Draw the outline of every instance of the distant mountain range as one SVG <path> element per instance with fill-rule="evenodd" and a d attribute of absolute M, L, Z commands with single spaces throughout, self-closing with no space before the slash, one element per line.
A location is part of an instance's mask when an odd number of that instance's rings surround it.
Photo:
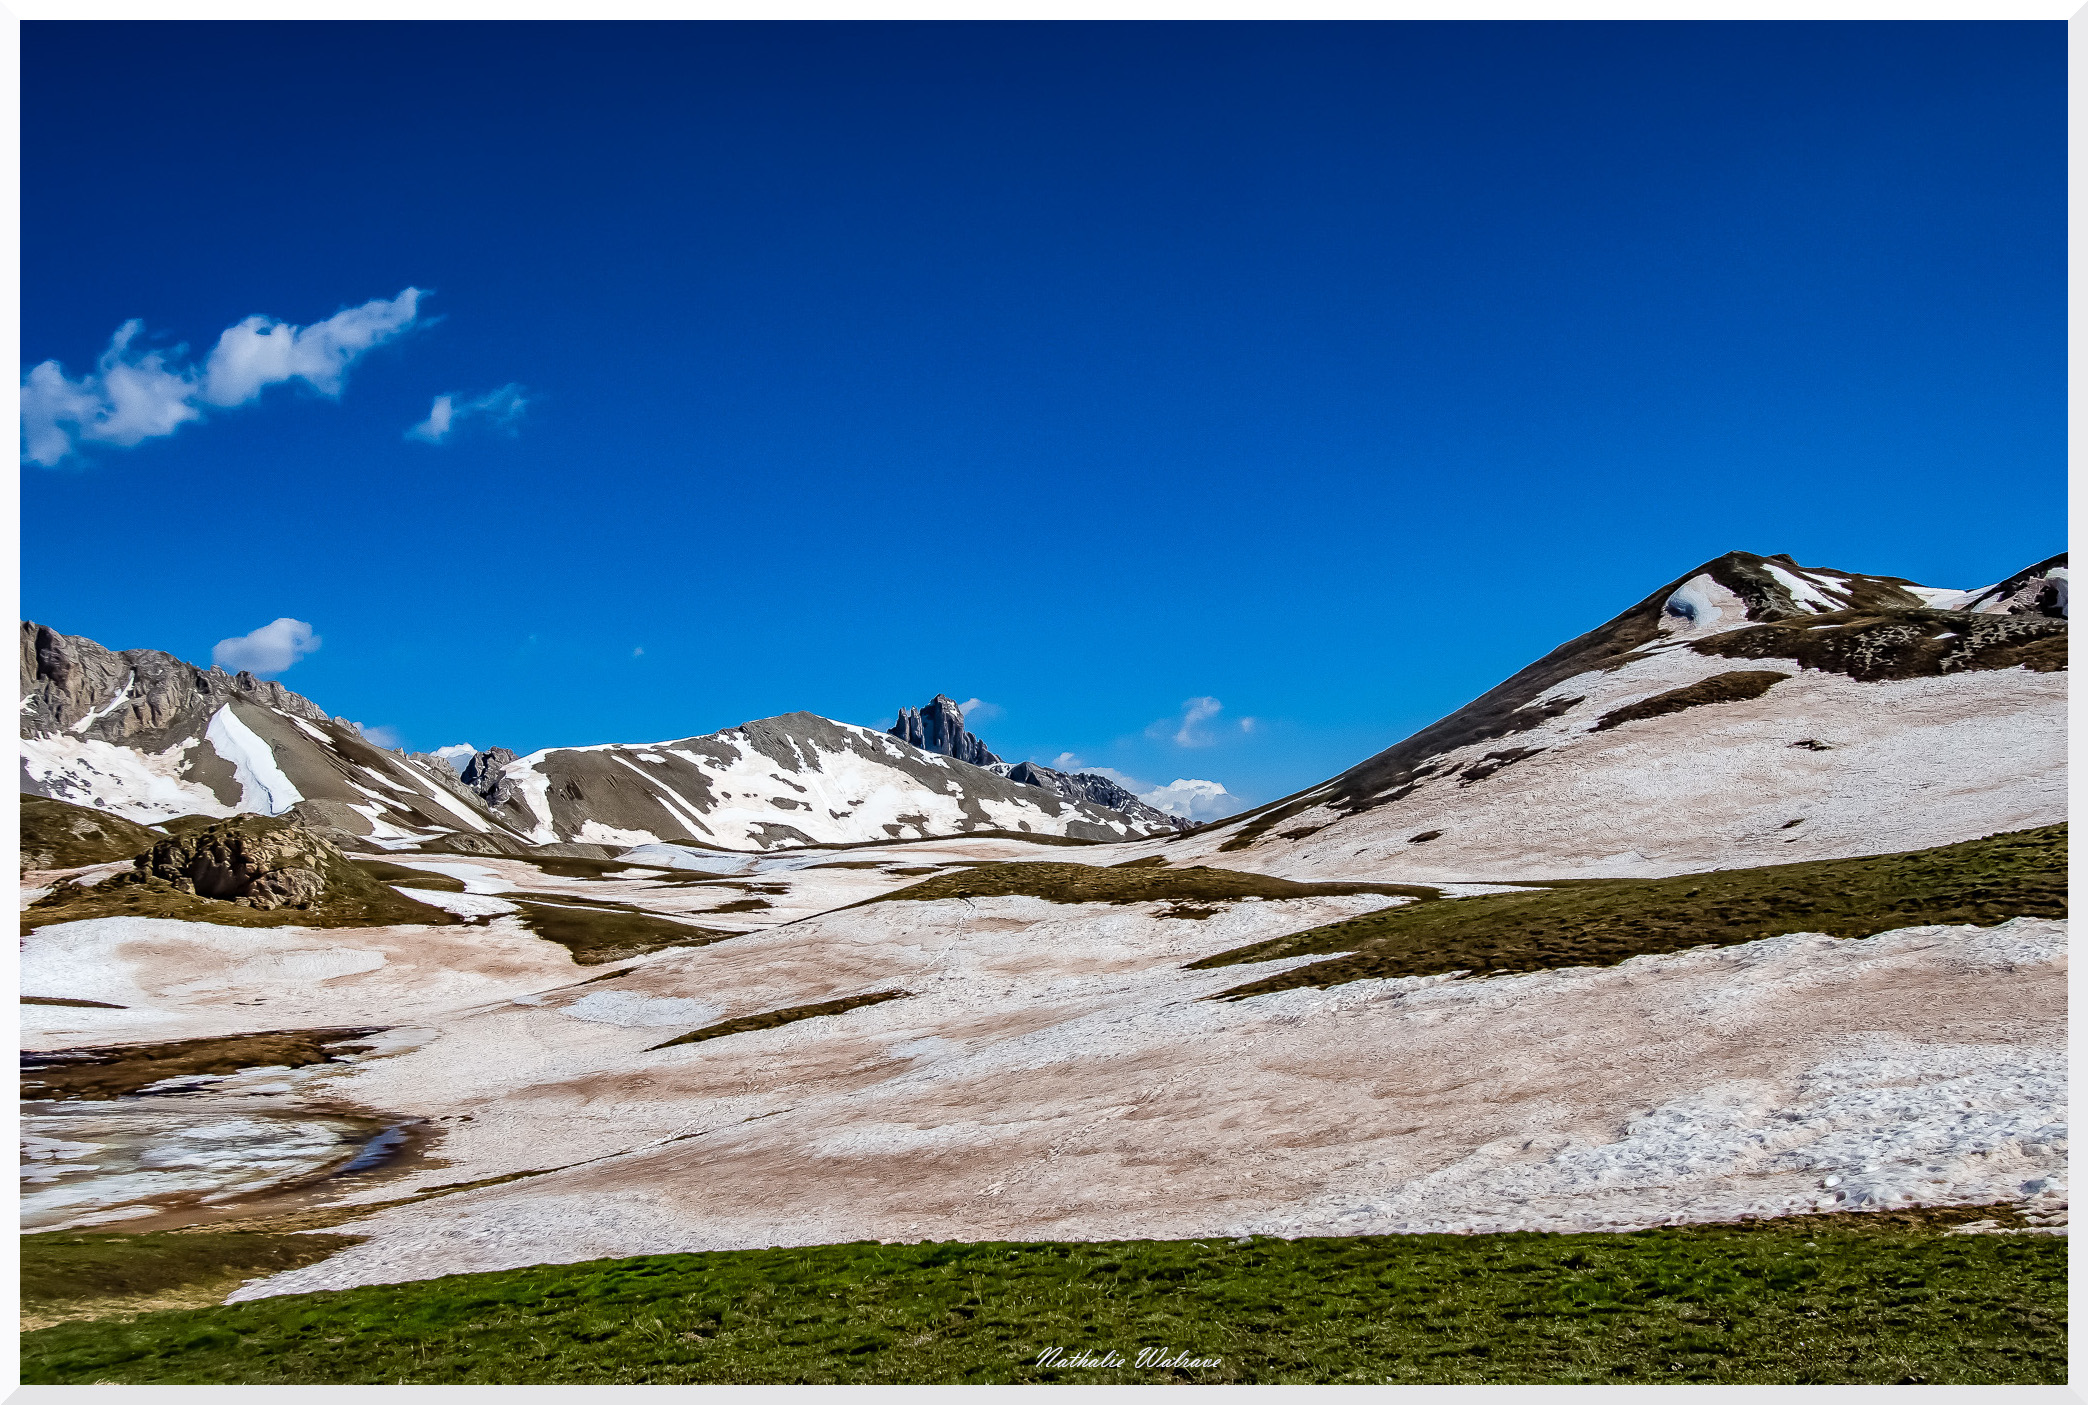
<path fill-rule="evenodd" d="M 1174 832 L 1179 823 L 1096 776 L 1096 793 L 1129 803 L 1130 811 L 1095 802 L 1077 780 L 1036 768 L 1036 779 L 1014 778 L 997 758 L 982 767 L 863 728 L 801 712 L 747 723 L 715 734 L 654 743 L 546 749 L 523 757 L 501 748 L 475 755 L 461 776 L 445 759 L 380 749 L 354 725 L 275 683 L 204 669 L 154 650 L 109 651 L 93 641 L 22 624 L 22 789 L 151 823 L 182 815 L 294 814 L 349 847 L 403 849 L 430 846 L 474 852 L 518 852 L 548 846 L 604 857 L 619 848 L 662 842 L 736 851 L 1001 832 L 1091 840 L 1121 840 Z M 961 711 L 939 696 L 955 723 L 931 739 L 991 757 L 962 727 Z"/>
<path fill-rule="evenodd" d="M 1472 877 L 1492 872 L 1637 875 L 1929 846 L 2063 820 L 2067 559 L 2057 555 L 1983 590 L 1959 591 L 1735 552 L 1704 564 L 1421 732 L 1319 786 L 1202 828 L 1151 807 L 1106 777 L 1003 761 L 966 729 L 961 707 L 940 693 L 883 733 L 799 711 L 681 740 L 477 753 L 460 774 L 439 757 L 388 751 L 281 684 L 189 664 L 156 650 L 115 651 L 31 622 L 22 624 L 22 789 L 150 823 L 182 815 L 293 814 L 349 847 L 594 855 L 657 842 L 744 852 L 991 833 L 1096 841 L 1166 840 L 1166 857 L 1300 876 Z"/>

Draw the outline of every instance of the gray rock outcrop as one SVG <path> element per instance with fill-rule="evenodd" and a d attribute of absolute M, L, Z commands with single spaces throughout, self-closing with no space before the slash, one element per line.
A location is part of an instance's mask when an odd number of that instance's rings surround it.
<path fill-rule="evenodd" d="M 966 730 L 961 707 L 945 695 L 938 694 L 919 710 L 902 709 L 894 726 L 887 733 L 919 748 L 974 765 L 985 767 L 1001 764 L 1000 758 L 987 749 L 983 742 Z"/>
<path fill-rule="evenodd" d="M 476 754 L 466 767 L 461 778 L 463 785 L 493 808 L 504 804 L 514 795 L 514 783 L 502 773 L 505 767 L 517 759 L 515 752 L 503 747 L 496 747 Z"/>
<path fill-rule="evenodd" d="M 25 620 L 20 633 L 21 696 L 25 704 L 20 719 L 21 736 L 42 736 L 69 729 L 91 739 L 158 751 L 161 740 L 199 734 L 211 713 L 237 697 L 317 722 L 330 720 L 323 710 L 275 681 L 258 679 L 248 672 L 228 674 L 220 668 L 202 669 L 161 651 L 142 649 L 112 651 L 89 639 L 64 634 Z"/>
<path fill-rule="evenodd" d="M 299 825 L 261 822 L 249 816 L 215 823 L 193 834 L 165 839 L 132 861 L 139 876 L 166 882 L 176 890 L 262 909 L 311 907 L 325 895 L 327 884 L 322 872 L 342 864 L 340 854 L 318 836 Z"/>
<path fill-rule="evenodd" d="M 1069 774 L 1026 761 L 1010 767 L 998 768 L 1010 780 L 1044 789 L 1071 800 L 1088 802 L 1115 811 L 1149 826 L 1164 826 L 1179 831 L 1196 827 L 1194 821 L 1158 810 L 1107 777 L 1091 773 Z"/>

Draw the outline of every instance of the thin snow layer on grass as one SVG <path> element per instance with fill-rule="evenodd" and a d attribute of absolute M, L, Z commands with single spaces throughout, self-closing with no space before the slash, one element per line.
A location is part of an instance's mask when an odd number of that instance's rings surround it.
<path fill-rule="evenodd" d="M 1837 600 L 1823 592 L 1811 577 L 1787 570 L 1771 562 L 1764 562 L 1763 567 L 1791 596 L 1795 603 L 1822 612 L 1836 611 L 1846 608 L 1846 602 Z"/>
<path fill-rule="evenodd" d="M 374 1215 L 354 1227 L 373 1239 L 327 1262 L 242 1289 L 240 1298 L 595 1257 L 878 1238 L 1081 1239 L 1448 1229 L 1603 1229 L 1838 1206 L 2063 1197 L 2065 923 L 2023 918 L 1993 928 L 1917 927 L 1849 941 L 1808 934 L 1514 977 L 1367 981 L 1233 1002 L 1203 999 L 1243 979 L 1316 957 L 1209 971 L 1182 970 L 1189 958 L 1362 910 L 1368 898 L 1236 903 L 1203 922 L 1165 917 L 1165 905 L 1054 905 L 1032 897 L 871 906 L 648 961 L 614 983 L 634 999 L 700 999 L 726 1018 L 894 988 L 912 997 L 657 1052 L 654 1031 L 588 1024 L 567 1014 L 594 991 L 577 989 L 451 1021 L 419 1052 L 358 1064 L 344 1090 L 359 1102 L 425 1117 L 470 1108 L 444 1140 L 444 1181 L 563 1166 L 552 1174 Z"/>
<path fill-rule="evenodd" d="M 396 1024 L 473 1004 L 570 983 L 579 973 L 564 948 L 540 940 L 508 917 L 481 926 L 315 929 L 294 927 L 244 928 L 158 918 L 108 917 L 41 927 L 22 940 L 22 988 L 40 995 L 105 1002 L 122 1008 L 22 1006 L 23 1044 L 36 1050 L 123 1040 L 197 1038 L 239 1031 L 358 1024 Z"/>
<path fill-rule="evenodd" d="M 1141 849 L 1165 854 L 1171 864 L 1209 863 L 1301 879 L 1373 878 L 1417 882 L 1555 877 L 1641 877 L 1918 849 L 2066 819 L 2066 674 L 2010 669 L 1868 683 L 1775 660 L 1737 661 L 1671 648 L 1609 673 L 1587 673 L 1556 686 L 1550 695 L 1586 698 L 1571 710 L 1508 740 L 1485 740 L 1448 753 L 1411 794 L 1353 816 L 1319 805 L 1285 820 L 1281 829 L 1315 829 L 1300 840 L 1267 837 L 1245 851 L 1219 852 L 1236 829 Z M 1699 706 L 1598 731 L 1593 724 L 1614 709 L 1736 669 L 1784 669 L 1793 675 L 1753 700 Z M 1532 753 L 1475 780 L 1465 772 L 1511 744 Z"/>
<path fill-rule="evenodd" d="M 241 810 L 269 815 L 281 815 L 304 798 L 279 767 L 268 744 L 240 720 L 229 703 L 214 712 L 204 736 L 223 759 L 232 764 L 242 791 Z"/>
<path fill-rule="evenodd" d="M 396 886 L 394 890 L 412 899 L 465 918 L 492 916 L 515 913 L 519 910 L 516 904 L 497 897 L 469 892 L 459 893 L 419 888 Z"/>
<path fill-rule="evenodd" d="M 464 883 L 467 894 L 492 894 L 514 891 L 516 886 L 505 869 L 497 869 L 486 863 L 429 859 L 416 856 L 402 855 L 393 862 L 422 871 L 454 878 Z M 538 870 L 530 867 L 529 874 L 539 874 Z"/>
<path fill-rule="evenodd" d="M 22 1118 L 21 1226 L 25 1231 L 80 1228 L 136 1216 L 139 1208 L 175 1195 L 198 1196 L 207 1204 L 281 1184 L 350 1157 L 366 1135 L 351 1122 L 235 1107 L 141 1104 L 123 1101 L 80 1104 L 25 1103 Z"/>
<path fill-rule="evenodd" d="M 20 751 L 24 775 L 44 793 L 148 824 L 193 813 L 222 818 L 238 811 L 222 803 L 205 785 L 182 778 L 188 748 L 197 744 L 194 738 L 157 755 L 61 732 L 49 736 L 21 738 Z"/>
<path fill-rule="evenodd" d="M 626 991 L 604 990 L 591 993 L 562 1007 L 561 1013 L 570 1018 L 628 1028 L 698 1027 L 716 1021 L 722 1015 L 718 1007 L 695 1000 L 675 997 L 652 997 Z"/>

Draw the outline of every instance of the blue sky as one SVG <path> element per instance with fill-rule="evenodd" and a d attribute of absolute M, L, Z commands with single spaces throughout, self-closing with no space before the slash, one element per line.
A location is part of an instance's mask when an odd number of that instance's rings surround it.
<path fill-rule="evenodd" d="M 284 683 L 413 747 L 576 744 L 690 735 L 797 708 L 877 726 L 937 691 L 990 703 L 974 721 L 1002 755 L 1106 766 L 1150 784 L 1205 777 L 1254 802 L 1318 781 L 1409 733 L 1704 559 L 1735 548 L 1951 586 L 1983 585 L 2063 548 L 2063 28 L 2059 25 L 129 25 L 24 25 L 24 367 L 55 359 L 40 405 L 73 404 L 122 327 L 129 399 L 96 443 L 54 420 L 23 470 L 23 613 L 67 632 L 208 661 L 217 643 L 287 619 L 252 657 L 291 659 Z"/>

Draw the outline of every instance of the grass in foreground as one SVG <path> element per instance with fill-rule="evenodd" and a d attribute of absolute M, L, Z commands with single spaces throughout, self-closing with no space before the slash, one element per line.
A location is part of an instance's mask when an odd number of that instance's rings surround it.
<path fill-rule="evenodd" d="M 2065 1241 L 2052 1237 L 1947 1234 L 1947 1225 L 1997 1216 L 1997 1206 L 1905 1214 L 1844 1214 L 1622 1234 L 1442 1236 L 1022 1244 L 860 1244 L 640 1258 L 472 1275 L 44 1328 L 21 1338 L 26 1382 L 248 1383 L 1111 1382 L 2058 1382 L 2065 1380 Z M 1126 1361 L 1111 1368 L 1037 1367 L 1038 1354 L 1053 1347 Z M 1213 1367 L 1141 1370 L 1132 1364 L 1142 1348 L 1219 1361 Z"/>
<path fill-rule="evenodd" d="M 1462 970 L 1485 974 L 1613 964 L 1634 956 L 1745 942 L 1793 932 L 1816 931 L 1839 937 L 1862 937 L 1904 926 L 1951 923 L 1993 925 L 2016 916 L 2066 916 L 2066 828 L 2063 824 L 1914 852 L 1693 874 L 1654 880 L 1573 880 L 1527 891 L 1400 906 L 1215 955 L 1191 964 L 1198 969 L 1322 952 L 1354 953 L 1233 988 L 1222 995 L 1239 998 L 1290 988 L 1331 986 L 1359 979 L 1419 976 Z"/>
<path fill-rule="evenodd" d="M 163 1233 L 141 1235 L 59 1232 L 23 1236 L 21 1243 L 21 1305 L 24 1328 L 178 1307 L 205 1307 L 217 1304 L 245 1280 L 317 1262 L 360 1240 L 358 1236 L 254 1233 L 185 1234 Z"/>

